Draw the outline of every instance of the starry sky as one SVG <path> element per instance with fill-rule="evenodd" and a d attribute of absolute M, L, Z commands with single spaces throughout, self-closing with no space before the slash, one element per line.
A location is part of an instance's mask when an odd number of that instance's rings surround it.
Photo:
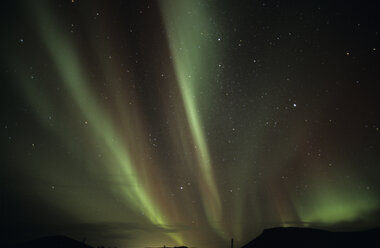
<path fill-rule="evenodd" d="M 244 0 L 240 1 L 203 0 L 121 1 L 79 0 L 15 1 L 1 3 L 1 98 L 0 138 L 1 154 L 0 193 L 1 237 L 8 243 L 50 235 L 63 234 L 81 240 L 86 236 L 88 244 L 124 247 L 183 245 L 199 247 L 227 247 L 232 236 L 240 247 L 261 233 L 264 228 L 283 226 L 313 227 L 331 230 L 359 230 L 380 226 L 380 129 L 379 89 L 380 77 L 380 29 L 379 4 L 374 1 L 335 0 L 301 1 Z"/>

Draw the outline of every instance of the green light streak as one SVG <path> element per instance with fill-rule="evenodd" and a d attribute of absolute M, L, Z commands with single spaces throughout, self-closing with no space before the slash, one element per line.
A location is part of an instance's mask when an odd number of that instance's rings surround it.
<path fill-rule="evenodd" d="M 144 179 L 139 178 L 139 174 L 135 166 L 132 162 L 127 146 L 122 142 L 112 124 L 111 119 L 101 107 L 92 93 L 89 87 L 90 83 L 86 78 L 74 50 L 64 35 L 58 31 L 58 27 L 55 23 L 53 18 L 49 15 L 47 10 L 43 9 L 38 9 L 38 15 L 39 25 L 43 41 L 46 45 L 51 55 L 64 85 L 70 94 L 70 96 L 74 101 L 88 121 L 89 125 L 96 137 L 100 138 L 108 149 L 111 154 L 112 159 L 104 166 L 111 171 L 121 171 L 125 180 L 130 186 L 122 188 L 122 192 L 129 206 L 133 205 L 136 211 L 143 212 L 152 224 L 162 226 L 168 224 L 160 210 L 152 200 L 145 185 L 141 183 Z M 168 233 L 167 235 L 180 244 L 183 243 L 178 234 Z M 116 193 L 120 194 L 120 190 Z"/>
<path fill-rule="evenodd" d="M 171 52 L 174 59 L 175 70 L 186 113 L 187 119 L 196 148 L 196 153 L 201 185 L 201 192 L 204 208 L 210 224 L 218 231 L 221 232 L 220 222 L 222 217 L 222 208 L 219 194 L 205 137 L 200 114 L 201 108 L 198 97 L 201 87 L 209 87 L 209 84 L 202 85 L 202 80 L 205 76 L 207 71 L 207 58 L 206 54 L 211 53 L 215 58 L 216 49 L 209 45 L 209 35 L 211 31 L 206 18 L 207 14 L 203 12 L 202 6 L 197 1 L 161 1 L 162 10 L 168 36 Z"/>

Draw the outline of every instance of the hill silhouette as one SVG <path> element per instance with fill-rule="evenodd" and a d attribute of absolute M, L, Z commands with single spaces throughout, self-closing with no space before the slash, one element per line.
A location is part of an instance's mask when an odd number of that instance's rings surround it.
<path fill-rule="evenodd" d="M 340 247 L 351 248 L 363 247 L 368 248 L 380 248 L 380 228 L 377 228 L 365 231 L 353 232 L 332 232 L 318 229 L 290 227 L 286 228 L 279 227 L 277 228 L 265 229 L 262 234 L 242 247 L 241 248 L 281 247 L 304 248 L 321 248 L 336 248 Z M 76 240 L 63 236 L 51 236 L 38 239 L 17 245 L 9 246 L 9 248 L 92 248 L 92 247 Z"/>
<path fill-rule="evenodd" d="M 242 247 L 243 248 L 279 247 L 286 247 L 299 248 L 303 247 L 314 248 L 320 247 L 327 248 L 335 248 L 339 247 L 352 248 L 364 247 L 369 248 L 380 248 L 380 228 L 357 232 L 332 232 L 323 230 L 308 228 L 300 228 L 292 227 L 286 228 L 278 227 L 280 228 L 265 229 L 262 234 Z"/>
<path fill-rule="evenodd" d="M 93 248 L 90 246 L 85 244 L 85 243 L 69 238 L 65 236 L 49 236 L 51 237 L 46 237 L 34 240 L 24 243 L 16 245 L 11 246 L 8 248 Z"/>

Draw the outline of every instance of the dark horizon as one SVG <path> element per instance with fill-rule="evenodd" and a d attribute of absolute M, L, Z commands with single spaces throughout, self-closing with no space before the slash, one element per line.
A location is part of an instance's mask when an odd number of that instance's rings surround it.
<path fill-rule="evenodd" d="M 277 247 L 281 245 L 287 247 L 331 247 L 335 248 L 342 247 L 362 247 L 364 246 L 370 248 L 380 246 L 380 227 L 362 231 L 346 232 L 334 232 L 321 229 L 294 227 L 275 227 L 277 228 L 264 229 L 262 233 L 247 243 L 239 246 L 234 245 L 234 238 L 231 239 L 230 248 L 242 247 L 243 248 Z M 1 244 L 7 248 L 48 248 L 58 246 L 62 248 L 98 248 L 111 247 L 106 245 L 93 245 L 86 243 L 87 239 L 83 237 L 82 241 L 69 238 L 63 235 L 55 235 L 57 236 L 44 237 L 24 242 L 19 242 L 11 245 Z M 171 247 L 166 245 L 156 246 L 143 247 L 146 248 L 198 248 L 196 247 L 189 247 L 184 245 Z M 118 247 L 114 246 L 114 248 L 121 248 L 123 247 Z"/>
<path fill-rule="evenodd" d="M 0 177 L 0 195 L 1 241 L 9 243 L 60 234 L 80 240 L 85 236 L 90 243 L 122 247 L 172 246 L 217 247 L 227 244 L 232 237 L 238 247 L 258 236 L 263 229 L 275 227 L 309 227 L 337 231 L 363 230 L 380 226 L 380 168 L 379 139 L 380 135 L 379 84 L 380 4 L 374 1 L 297 1 L 288 2 L 269 0 L 238 1 L 168 0 L 117 1 L 85 0 L 15 0 L 2 3 L 0 24 L 2 28 L 0 130 L 2 158 Z"/>

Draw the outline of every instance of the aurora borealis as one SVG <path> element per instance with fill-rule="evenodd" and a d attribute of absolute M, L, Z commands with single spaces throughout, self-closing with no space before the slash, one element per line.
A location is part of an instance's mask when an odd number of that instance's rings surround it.
<path fill-rule="evenodd" d="M 6 2 L 2 7 L 1 106 L 2 115 L 0 125 L 2 156 L 0 180 L 1 198 L 2 239 L 9 243 L 49 235 L 62 234 L 81 240 L 86 237 L 88 243 L 95 246 L 139 247 L 184 245 L 198 247 L 227 247 L 232 236 L 239 247 L 251 240 L 265 228 L 280 226 L 316 227 L 331 230 L 360 230 L 380 225 L 379 141 L 380 115 L 377 85 L 380 81 L 378 46 L 380 29 L 379 6 L 375 3 L 365 5 L 356 1 L 297 1 L 290 3 L 278 1 L 203 1 L 199 0 L 121 1 L 58 0 L 54 1 L 17 1 Z"/>

